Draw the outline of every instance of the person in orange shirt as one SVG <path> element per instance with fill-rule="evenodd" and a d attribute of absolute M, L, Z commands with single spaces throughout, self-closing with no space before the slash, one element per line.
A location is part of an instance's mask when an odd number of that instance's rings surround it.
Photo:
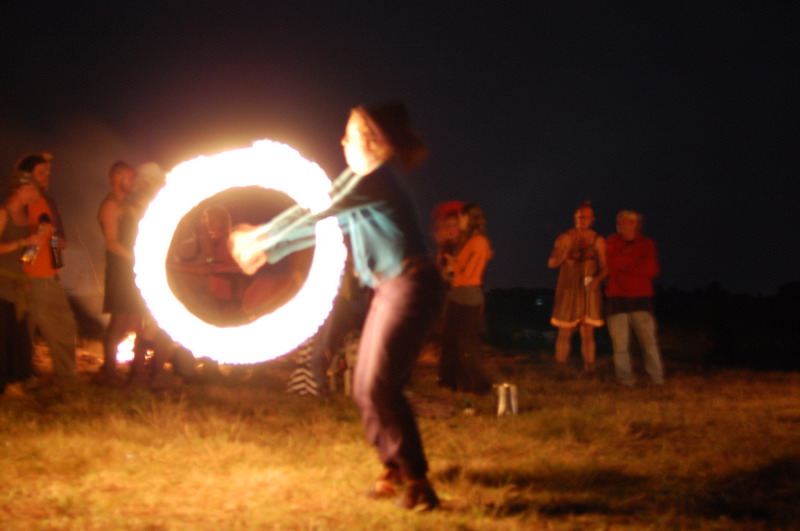
<path fill-rule="evenodd" d="M 47 193 L 50 181 L 51 157 L 47 154 L 31 154 L 18 161 L 17 170 L 31 173 L 38 186 L 39 191 L 38 198 L 28 205 L 28 225 L 31 232 L 39 235 L 38 250 L 33 258 L 23 264 L 23 270 L 29 280 L 30 289 L 28 293 L 29 329 L 32 341 L 38 328 L 49 348 L 53 366 L 53 379 L 58 384 L 70 384 L 75 378 L 75 341 L 77 330 L 74 315 L 58 276 L 58 269 L 62 266 L 61 253 L 65 245 L 63 225 L 55 202 Z"/>
<path fill-rule="evenodd" d="M 444 322 L 442 349 L 439 371 L 439 385 L 450 389 L 480 394 L 488 393 L 492 386 L 484 366 L 481 351 L 480 333 L 483 328 L 483 310 L 484 306 L 483 275 L 487 264 L 493 254 L 490 242 L 486 234 L 486 219 L 480 206 L 473 203 L 464 206 L 459 215 L 459 223 L 462 244 L 455 256 L 448 257 L 453 278 L 447 297 Z"/>

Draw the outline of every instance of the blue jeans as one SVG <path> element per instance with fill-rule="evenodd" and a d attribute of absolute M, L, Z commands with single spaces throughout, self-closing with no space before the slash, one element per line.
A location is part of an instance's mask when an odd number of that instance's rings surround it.
<path fill-rule="evenodd" d="M 664 381 L 661 357 L 656 338 L 656 324 L 653 315 L 647 311 L 633 311 L 635 312 L 613 314 L 608 317 L 607 324 L 613 345 L 613 353 L 616 375 L 617 379 L 621 384 L 631 386 L 635 384 L 635 379 L 632 375 L 630 349 L 630 332 L 632 328 L 643 350 L 644 367 L 654 384 L 661 385 Z"/>

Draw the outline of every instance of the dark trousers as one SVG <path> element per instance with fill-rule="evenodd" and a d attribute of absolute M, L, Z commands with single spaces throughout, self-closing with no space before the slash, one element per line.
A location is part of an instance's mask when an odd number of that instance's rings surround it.
<path fill-rule="evenodd" d="M 442 346 L 439 370 L 439 385 L 455 390 L 480 394 L 488 393 L 491 389 L 491 384 L 484 367 L 480 334 L 483 327 L 482 305 L 465 305 L 448 300 L 445 312 L 442 339 Z"/>
<path fill-rule="evenodd" d="M 0 394 L 7 383 L 21 382 L 30 378 L 33 374 L 32 357 L 32 348 L 26 320 L 18 321 L 16 317 L 15 303 L 0 299 Z"/>
<path fill-rule="evenodd" d="M 427 463 L 413 412 L 403 393 L 404 386 L 409 382 L 415 362 L 432 323 L 439 314 L 444 289 L 437 270 L 431 265 L 398 276 L 379 285 L 373 296 L 362 332 L 354 378 L 353 396 L 359 406 L 367 438 L 378 449 L 380 461 L 386 466 L 398 468 L 408 478 L 423 478 L 427 472 Z"/>

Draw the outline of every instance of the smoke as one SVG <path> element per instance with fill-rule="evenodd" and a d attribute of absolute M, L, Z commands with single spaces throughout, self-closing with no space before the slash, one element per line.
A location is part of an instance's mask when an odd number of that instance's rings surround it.
<path fill-rule="evenodd" d="M 92 318 L 102 321 L 102 307 L 104 264 L 104 244 L 97 217 L 98 207 L 108 191 L 108 169 L 116 160 L 124 160 L 135 166 L 144 158 L 130 142 L 106 123 L 82 116 L 69 119 L 52 131 L 39 131 L 19 125 L 0 124 L 0 134 L 4 140 L 4 148 L 0 161 L 8 176 L 19 158 L 27 154 L 46 152 L 53 155 L 50 193 L 57 203 L 66 231 L 67 247 L 63 255 L 65 266 L 60 272 L 62 283 L 74 302 Z M 154 178 L 163 173 L 155 162 L 142 165 L 149 177 Z"/>

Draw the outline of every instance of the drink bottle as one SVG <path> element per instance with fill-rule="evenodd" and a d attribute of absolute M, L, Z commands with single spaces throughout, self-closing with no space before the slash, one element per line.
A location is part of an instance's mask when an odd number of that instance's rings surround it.
<path fill-rule="evenodd" d="M 63 267 L 63 263 L 62 259 L 61 250 L 59 247 L 59 239 L 55 234 L 50 237 L 50 245 L 52 253 L 52 265 L 54 269 L 58 269 Z"/>
<path fill-rule="evenodd" d="M 33 263 L 38 255 L 39 245 L 29 245 L 24 248 L 21 256 L 20 257 L 20 261 L 25 264 Z"/>

